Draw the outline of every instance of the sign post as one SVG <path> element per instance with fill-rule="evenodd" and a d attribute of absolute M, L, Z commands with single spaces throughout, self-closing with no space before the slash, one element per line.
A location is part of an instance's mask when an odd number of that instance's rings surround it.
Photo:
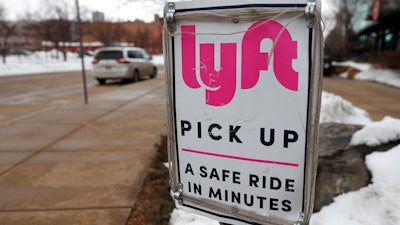
<path fill-rule="evenodd" d="M 246 0 L 220 1 L 205 0 L 189 2 L 168 3 L 165 9 L 164 53 L 166 65 L 166 79 L 168 91 L 169 143 L 170 169 L 172 191 L 177 207 L 209 217 L 228 224 L 307 224 L 312 212 L 317 161 L 317 142 L 321 81 L 322 37 L 318 12 L 320 5 L 318 0 L 288 0 L 284 1 Z"/>

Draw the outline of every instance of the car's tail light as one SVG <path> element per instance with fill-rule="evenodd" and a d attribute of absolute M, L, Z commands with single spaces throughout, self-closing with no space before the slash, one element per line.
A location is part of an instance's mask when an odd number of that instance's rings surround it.
<path fill-rule="evenodd" d="M 126 60 L 123 59 L 123 58 L 119 58 L 115 60 L 120 64 L 129 64 L 130 62 Z"/>
<path fill-rule="evenodd" d="M 99 63 L 100 59 L 94 59 L 92 62 L 92 64 L 96 64 Z"/>

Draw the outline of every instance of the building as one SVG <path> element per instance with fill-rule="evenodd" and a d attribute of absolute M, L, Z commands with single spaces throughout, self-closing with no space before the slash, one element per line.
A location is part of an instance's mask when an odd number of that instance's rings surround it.
<path fill-rule="evenodd" d="M 8 38 L 6 43 L 0 43 L 0 45 L 1 45 L 5 44 L 8 51 L 21 50 L 27 49 L 32 50 L 36 50 L 38 45 L 39 47 L 40 45 L 40 41 L 35 39 L 33 32 L 30 26 L 29 22 L 23 21 L 8 21 L 10 22 L 5 22 L 8 26 L 16 28 L 14 30 Z M 4 41 L 4 36 L 3 38 L 2 36 L 0 41 Z"/>
<path fill-rule="evenodd" d="M 365 50 L 369 56 L 369 61 L 377 66 L 381 67 L 400 68 L 400 42 L 399 38 L 400 26 L 399 19 L 400 21 L 400 2 L 397 0 L 374 0 L 368 18 L 372 23 L 363 29 L 357 34 L 360 40 L 364 42 Z"/>
<path fill-rule="evenodd" d="M 400 49 L 399 41 L 400 23 L 399 24 L 400 16 L 400 5 L 399 1 L 391 0 L 375 0 L 371 8 L 368 18 L 372 23 L 368 26 L 361 30 L 358 34 L 358 36 L 363 37 L 364 40 L 368 39 L 373 42 L 373 47 L 372 51 L 378 52 L 385 51 L 399 51 Z"/>
<path fill-rule="evenodd" d="M 105 16 L 103 12 L 98 11 L 94 11 L 93 13 L 92 11 L 92 21 L 95 22 L 103 22 L 105 20 Z"/>
<path fill-rule="evenodd" d="M 158 54 L 162 53 L 162 31 L 163 33 L 162 19 L 156 15 L 153 22 L 148 23 L 138 20 L 130 22 L 110 22 L 104 21 L 82 22 L 83 39 L 84 45 L 83 47 L 85 51 L 93 51 L 103 46 L 117 45 L 124 46 L 133 46 L 142 47 L 152 54 Z M 20 21 L 16 22 L 8 22 L 18 27 L 13 34 L 7 41 L 7 52 L 18 50 L 51 50 L 55 48 L 55 43 L 44 39 L 39 35 L 33 27 L 33 24 L 42 22 L 26 21 Z M 75 21 L 70 21 L 70 29 L 66 32 L 62 32 L 70 37 L 58 42 L 58 50 L 75 52 L 79 49 L 77 25 Z M 100 19 L 105 15 L 98 11 L 96 19 Z"/>
<path fill-rule="evenodd" d="M 83 40 L 88 43 L 93 42 L 102 42 L 105 46 L 116 45 L 127 45 L 140 47 L 145 49 L 152 54 L 158 54 L 162 53 L 162 34 L 163 30 L 162 19 L 157 15 L 155 15 L 154 22 L 146 23 L 140 20 L 124 22 L 90 22 L 82 23 L 82 27 L 84 35 Z"/>

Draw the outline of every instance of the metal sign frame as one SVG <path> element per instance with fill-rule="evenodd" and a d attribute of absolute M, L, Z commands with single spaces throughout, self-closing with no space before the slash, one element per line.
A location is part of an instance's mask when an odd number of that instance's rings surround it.
<path fill-rule="evenodd" d="M 317 143 L 321 89 L 322 53 L 322 36 L 319 13 L 321 1 L 309 0 L 264 1 L 258 0 L 241 0 L 225 1 L 205 0 L 201 1 L 168 3 L 164 12 L 164 50 L 168 105 L 168 138 L 171 192 L 179 208 L 216 219 L 221 222 L 232 224 L 307 224 L 312 213 L 317 163 Z M 233 152 L 238 145 L 247 149 L 255 141 L 251 135 L 257 125 L 263 126 L 267 123 L 275 124 L 273 129 L 260 128 L 260 140 L 264 146 L 271 146 L 271 153 L 253 153 L 251 149 L 247 154 L 227 153 L 226 149 L 231 148 Z M 268 76 L 275 76 L 277 82 L 268 81 L 268 88 L 274 92 L 272 97 L 258 97 L 266 81 L 259 81 Z M 250 58 L 247 49 L 254 49 L 254 38 L 245 44 L 247 35 L 260 40 L 258 47 L 261 53 Z M 252 61 L 264 57 L 267 67 L 257 69 L 252 78 L 248 75 L 254 66 Z M 275 29 L 275 36 L 271 34 L 258 36 L 260 27 Z M 243 204 L 247 188 L 253 196 L 252 204 Z M 269 119 L 265 119 L 260 113 L 245 109 L 241 113 L 242 108 L 250 108 L 258 110 Z M 286 74 L 297 72 L 298 80 L 294 80 Z M 291 123 L 296 124 L 295 129 L 280 128 Z M 281 153 L 292 147 L 297 153 L 290 156 L 291 152 Z M 235 74 L 231 80 L 224 80 L 228 73 Z M 262 43 L 262 39 L 272 39 L 269 44 Z M 296 49 L 297 55 L 293 56 L 289 48 Z M 278 109 L 272 110 L 262 104 L 268 104 Z M 252 193 L 254 187 L 266 189 Z M 282 142 L 282 146 L 274 145 L 274 140 Z M 267 197 L 260 197 L 259 193 L 272 194 Z M 295 69 L 291 60 L 298 60 Z M 266 171 L 253 173 L 261 168 Z M 258 209 L 252 206 L 258 201 Z M 242 76 L 241 81 L 232 80 Z M 201 187 L 207 187 L 209 194 L 204 194 L 206 188 Z M 287 173 L 287 178 L 279 175 Z M 232 187 L 232 196 L 228 193 Z M 210 78 L 216 74 L 218 78 Z M 205 86 L 208 90 L 200 90 Z M 249 123 L 248 129 L 243 127 Z M 281 160 L 283 156 L 290 158 Z M 282 97 L 282 101 L 275 96 Z"/>

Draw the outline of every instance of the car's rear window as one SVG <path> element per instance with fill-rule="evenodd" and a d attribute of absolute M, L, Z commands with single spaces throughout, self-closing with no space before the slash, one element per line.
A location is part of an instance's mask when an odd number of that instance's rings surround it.
<path fill-rule="evenodd" d="M 123 54 L 122 51 L 114 50 L 112 51 L 102 51 L 98 52 L 96 56 L 95 55 L 95 59 L 116 59 L 123 58 Z"/>

